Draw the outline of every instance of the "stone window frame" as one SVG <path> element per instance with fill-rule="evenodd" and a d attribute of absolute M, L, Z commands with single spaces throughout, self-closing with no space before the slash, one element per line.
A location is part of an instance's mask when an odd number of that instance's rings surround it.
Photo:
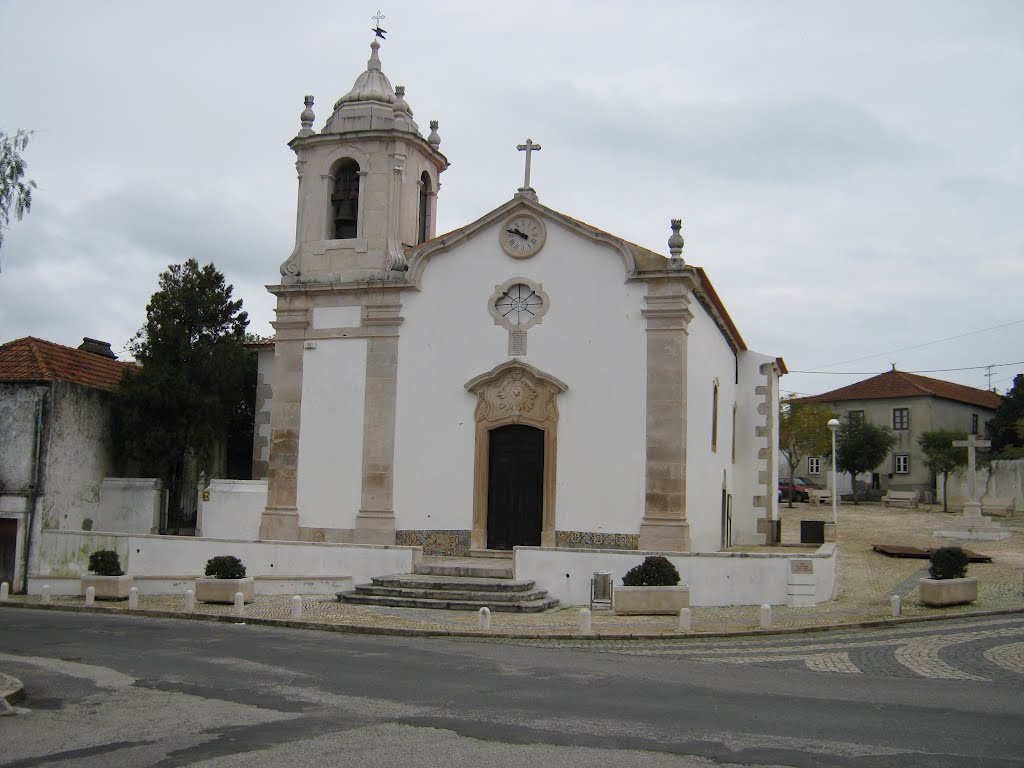
<path fill-rule="evenodd" d="M 494 291 L 488 299 L 488 311 L 496 324 L 510 331 L 525 331 L 534 326 L 541 323 L 550 306 L 550 298 L 543 288 L 542 284 L 522 276 L 511 278 L 496 286 Z M 514 325 L 508 322 L 497 309 L 496 302 L 511 288 L 519 283 L 525 285 L 535 293 L 542 301 L 540 310 L 526 324 Z"/>
<path fill-rule="evenodd" d="M 865 411 L 861 409 L 862 410 L 851 410 L 847 411 L 847 421 L 851 424 L 862 424 L 866 423 L 866 418 Z"/>
<path fill-rule="evenodd" d="M 909 454 L 894 454 L 894 474 L 909 474 L 910 471 L 909 466 Z"/>
<path fill-rule="evenodd" d="M 892 410 L 892 429 L 895 431 L 906 431 L 910 429 L 910 411 L 909 407 L 894 407 Z"/>
<path fill-rule="evenodd" d="M 717 453 L 718 445 L 718 428 L 719 406 L 719 396 L 720 384 L 717 376 L 713 382 L 712 405 L 712 414 L 711 447 L 712 453 Z"/>

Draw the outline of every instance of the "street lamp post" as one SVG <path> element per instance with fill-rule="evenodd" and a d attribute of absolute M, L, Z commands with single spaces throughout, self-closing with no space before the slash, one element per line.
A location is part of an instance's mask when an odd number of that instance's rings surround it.
<path fill-rule="evenodd" d="M 837 525 L 838 515 L 838 493 L 836 467 L 837 462 L 836 445 L 836 433 L 841 423 L 837 419 L 833 418 L 826 423 L 831 432 L 832 452 L 832 492 L 833 522 L 834 526 Z"/>

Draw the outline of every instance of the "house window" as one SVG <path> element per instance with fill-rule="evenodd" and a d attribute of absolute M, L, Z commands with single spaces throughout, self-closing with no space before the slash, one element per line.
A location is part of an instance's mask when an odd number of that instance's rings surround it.
<path fill-rule="evenodd" d="M 820 467 L 821 457 L 808 457 L 807 461 L 808 469 L 808 473 L 814 475 L 820 474 Z"/>
<path fill-rule="evenodd" d="M 895 454 L 894 459 L 895 466 L 894 469 L 896 474 L 905 474 L 909 473 L 909 454 Z"/>
<path fill-rule="evenodd" d="M 718 431 L 719 390 L 719 383 L 717 379 L 714 382 L 713 392 L 712 415 L 712 451 L 717 453 Z"/>
<path fill-rule="evenodd" d="M 893 430 L 908 430 L 910 423 L 909 408 L 894 408 L 892 412 L 892 426 Z"/>
<path fill-rule="evenodd" d="M 865 421 L 865 412 L 862 410 L 852 410 L 847 412 L 847 419 L 850 424 L 863 424 Z"/>
<path fill-rule="evenodd" d="M 429 219 L 431 188 L 430 175 L 425 171 L 421 174 L 419 194 L 419 205 L 418 222 L 417 243 L 422 243 L 429 239 Z"/>
<path fill-rule="evenodd" d="M 346 159 L 340 162 L 333 173 L 333 188 L 331 197 L 332 215 L 332 231 L 333 239 L 351 239 L 357 237 L 358 221 L 359 175 L 359 166 L 354 160 Z"/>
<path fill-rule="evenodd" d="M 979 434 L 979 418 L 978 414 L 971 414 L 971 427 L 970 434 L 975 435 Z"/>

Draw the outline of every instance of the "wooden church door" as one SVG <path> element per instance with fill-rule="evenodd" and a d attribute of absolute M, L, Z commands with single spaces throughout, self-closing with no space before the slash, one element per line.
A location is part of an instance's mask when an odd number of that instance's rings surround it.
<path fill-rule="evenodd" d="M 541 429 L 525 425 L 509 425 L 491 430 L 489 434 L 489 460 L 487 534 L 488 549 L 510 550 L 516 545 L 537 546 L 541 544 L 543 513 L 544 433 Z"/>

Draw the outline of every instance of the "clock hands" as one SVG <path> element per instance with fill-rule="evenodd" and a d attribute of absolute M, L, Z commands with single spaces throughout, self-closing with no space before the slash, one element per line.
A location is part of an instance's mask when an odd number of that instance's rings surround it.
<path fill-rule="evenodd" d="M 509 234 L 514 234 L 520 237 L 525 240 L 529 238 L 529 236 L 521 231 L 517 228 L 508 229 L 505 231 Z"/>

